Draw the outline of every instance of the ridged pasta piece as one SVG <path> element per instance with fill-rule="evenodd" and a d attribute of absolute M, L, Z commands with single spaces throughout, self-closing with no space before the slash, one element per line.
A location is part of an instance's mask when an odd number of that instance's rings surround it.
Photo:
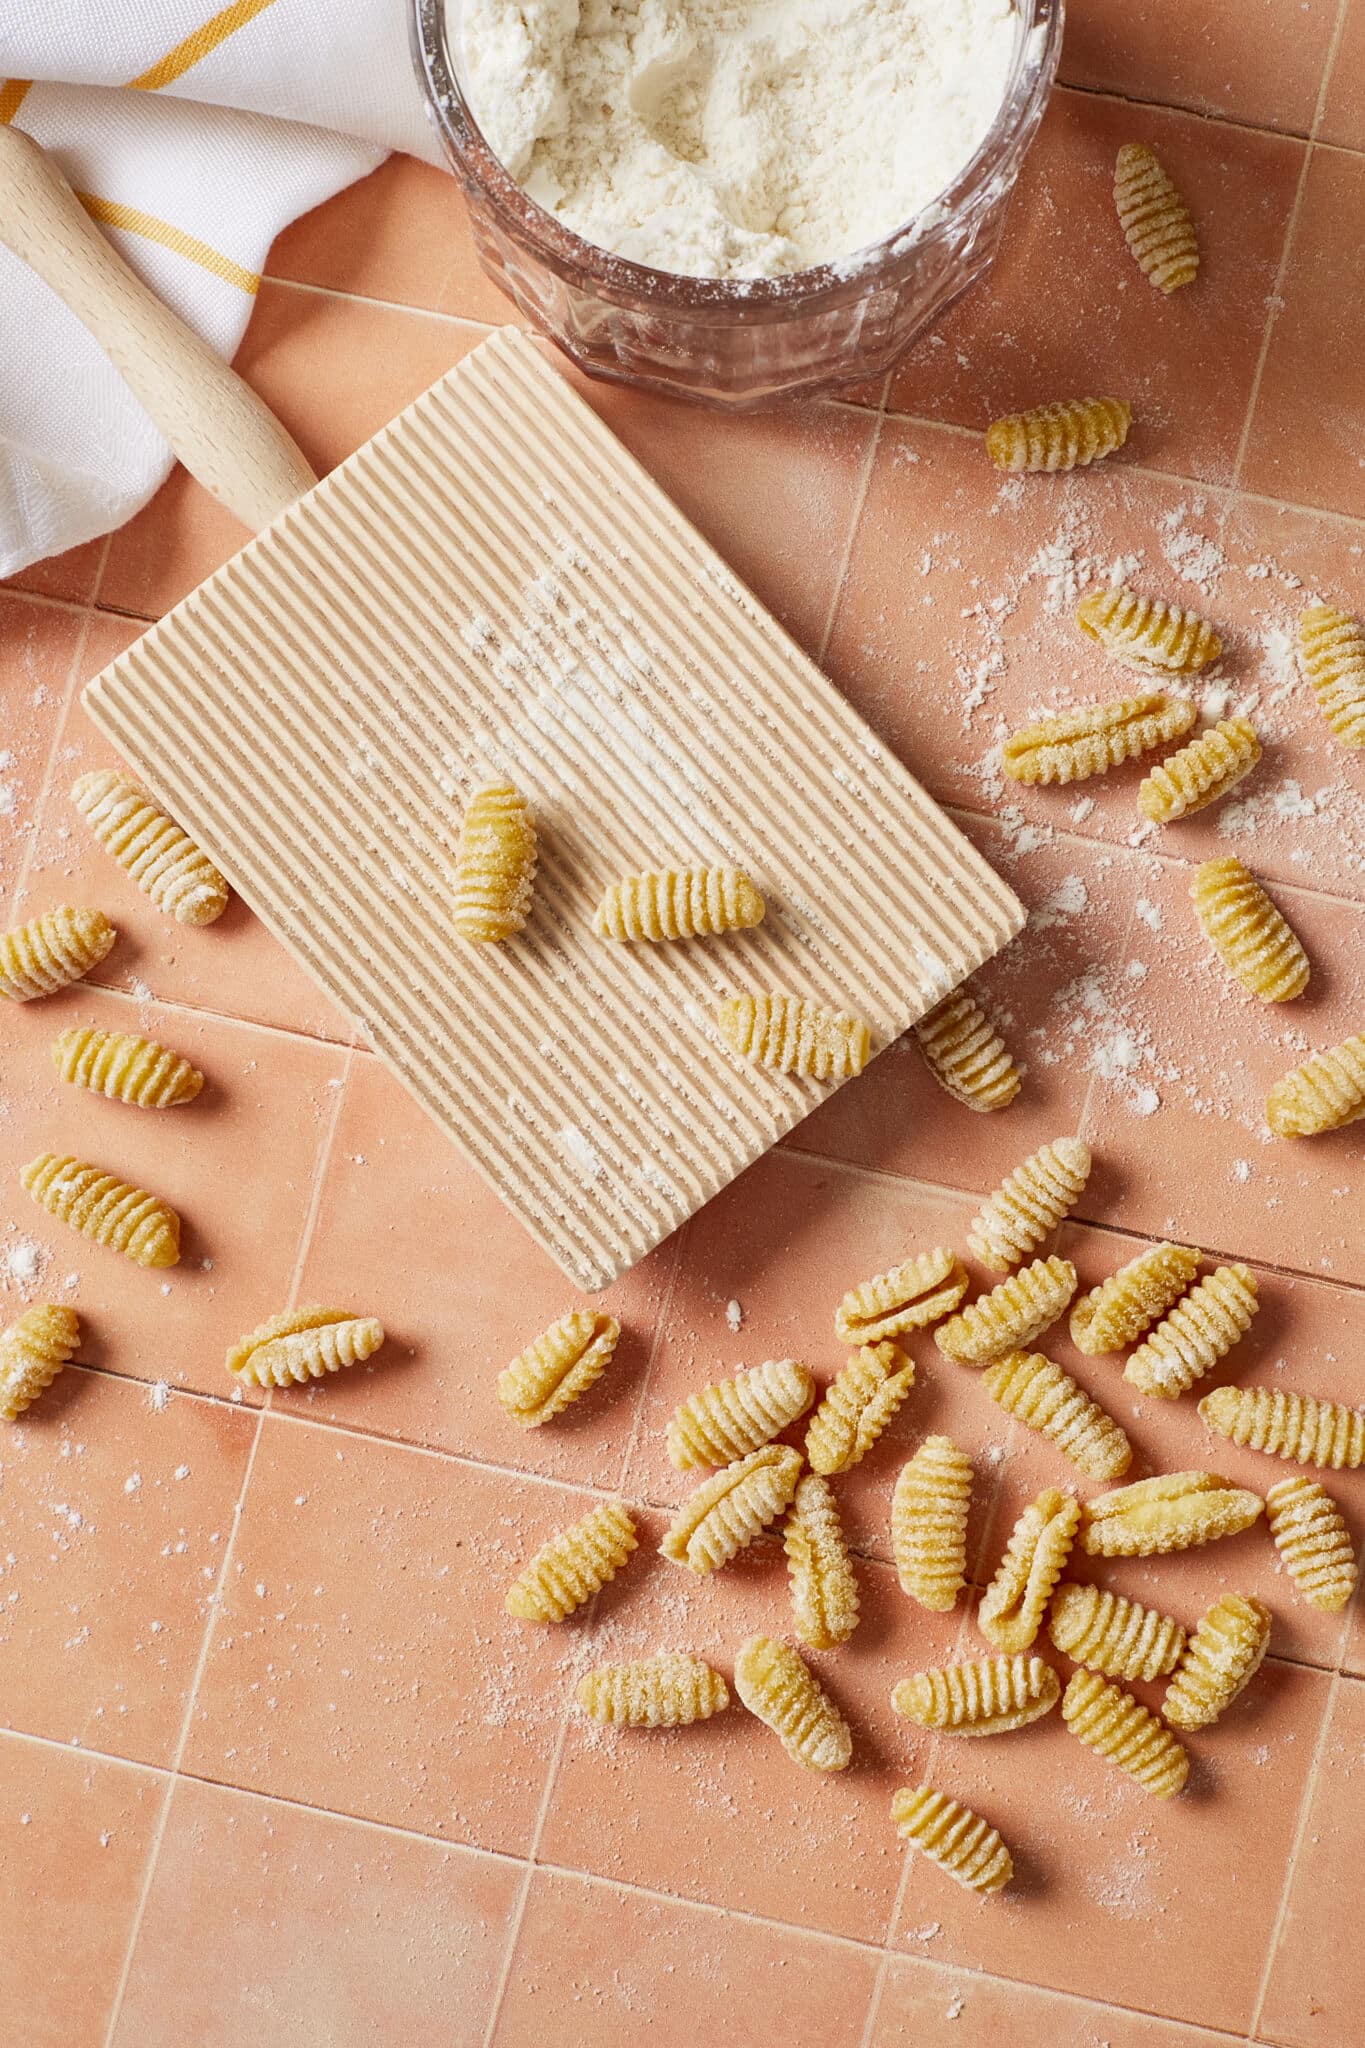
<path fill-rule="evenodd" d="M 1301 942 L 1261 885 L 1236 856 L 1224 856 L 1202 863 L 1195 873 L 1190 892 L 1201 928 L 1228 971 L 1251 993 L 1266 1002 L 1284 1002 L 1302 994 L 1310 979 L 1310 964 Z"/>
<path fill-rule="evenodd" d="M 84 774 L 72 785 L 71 798 L 99 841 L 159 910 L 180 923 L 200 927 L 213 923 L 223 914 L 229 899 L 229 884 L 211 860 L 138 784 L 117 770 L 105 769 Z"/>
<path fill-rule="evenodd" d="M 1259 1517 L 1263 1504 L 1258 1495 L 1232 1486 L 1216 1474 L 1196 1470 L 1162 1474 L 1092 1498 L 1086 1505 L 1080 1533 L 1081 1547 L 1090 1555 L 1111 1557 L 1161 1555 L 1199 1545 L 1241 1532 Z"/>
<path fill-rule="evenodd" d="M 508 1416 L 522 1428 L 537 1428 L 553 1419 L 596 1383 L 612 1359 L 621 1335 L 619 1324 L 611 1315 L 580 1310 L 568 1313 L 542 1333 L 499 1374 L 496 1388 L 498 1400 Z"/>
<path fill-rule="evenodd" d="M 1172 1617 L 1095 1585 L 1063 1583 L 1054 1590 L 1047 1629 L 1054 1646 L 1079 1664 L 1113 1678 L 1149 1681 L 1171 1673 L 1182 1655 L 1187 1637 L 1184 1627 Z"/>
<path fill-rule="evenodd" d="M 1223 1595 L 1208 1609 L 1188 1639 L 1183 1658 L 1165 1693 L 1162 1712 L 1168 1723 L 1187 1732 L 1213 1725 L 1259 1669 L 1270 1641 L 1271 1613 L 1258 1598 L 1234 1592 Z"/>
<path fill-rule="evenodd" d="M 721 1567 L 784 1511 L 794 1495 L 803 1465 L 800 1453 L 790 1447 L 769 1444 L 717 1472 L 697 1487 L 681 1508 L 660 1543 L 662 1554 L 703 1576 Z"/>
<path fill-rule="evenodd" d="M 1121 1350 L 1141 1336 L 1180 1296 L 1195 1278 L 1200 1254 L 1193 1248 L 1166 1242 L 1147 1249 L 1074 1304 L 1069 1324 L 1072 1343 L 1083 1355 L 1094 1356 Z"/>
<path fill-rule="evenodd" d="M 586 1602 L 621 1569 L 638 1545 L 632 1518 L 620 1500 L 599 1505 L 578 1522 L 554 1535 L 536 1554 L 507 1591 L 505 1609 L 514 1618 L 541 1623 L 557 1623 Z"/>
<path fill-rule="evenodd" d="M 988 457 L 997 468 L 1011 473 L 1063 471 L 1090 464 L 1124 446 L 1131 423 L 1131 407 L 1126 401 L 1102 397 L 1052 402 L 998 418 L 990 424 L 985 437 Z"/>
<path fill-rule="evenodd" d="M 825 1474 L 841 1472 L 857 1464 L 881 1436 L 915 1383 L 915 1364 L 893 1343 L 878 1343 L 856 1350 L 827 1389 L 808 1426 L 805 1442 L 806 1457 L 815 1472 Z"/>
<path fill-rule="evenodd" d="M 601 1724 L 632 1727 L 665 1728 L 694 1724 L 728 1708 L 729 1692 L 723 1677 L 702 1659 L 676 1652 L 661 1652 L 652 1657 L 620 1665 L 600 1665 L 580 1678 L 575 1692 L 578 1703 L 593 1720 Z"/>
<path fill-rule="evenodd" d="M 1008 1886 L 1014 1874 L 1011 1854 L 995 1828 L 977 1814 L 926 1783 L 914 1788 L 899 1788 L 892 1797 L 892 1819 L 900 1835 L 965 1888 L 987 1895 Z"/>
<path fill-rule="evenodd" d="M 180 1217 L 168 1204 L 153 1195 L 72 1156 L 42 1152 L 21 1168 L 21 1183 L 40 1208 L 93 1241 L 117 1251 L 143 1267 L 166 1268 L 179 1262 Z"/>
<path fill-rule="evenodd" d="M 101 911 L 62 904 L 0 935 L 0 996 L 20 1003 L 50 995 L 82 978 L 105 957 L 115 942 L 117 931 Z"/>
<path fill-rule="evenodd" d="M 1048 1439 L 1084 1475 L 1096 1481 L 1111 1480 L 1127 1470 L 1132 1460 L 1131 1444 L 1121 1426 L 1058 1365 L 1041 1354 L 1016 1351 L 984 1370 L 983 1383 L 992 1400 L 1030 1429 Z"/>
<path fill-rule="evenodd" d="M 1198 711 L 1192 701 L 1155 690 L 1116 701 L 1087 703 L 1020 728 L 1007 736 L 1002 747 L 1002 766 L 1007 777 L 1027 785 L 1063 785 L 1096 776 L 1182 736 L 1194 725 Z"/>
<path fill-rule="evenodd" d="M 1144 673 L 1193 674 L 1216 660 L 1222 651 L 1221 639 L 1210 623 L 1199 615 L 1169 601 L 1140 596 L 1123 586 L 1111 586 L 1088 593 L 1079 603 L 1075 620 L 1082 634 L 1099 644 L 1113 660 Z"/>
<path fill-rule="evenodd" d="M 960 1364 L 986 1365 L 1014 1350 L 1023 1349 L 1064 1314 L 1077 1285 L 1075 1268 L 1070 1262 L 1054 1255 L 1025 1266 L 934 1330 L 934 1341 L 944 1356 Z"/>
<path fill-rule="evenodd" d="M 1042 1147 L 1007 1176 L 974 1217 L 967 1236 L 968 1250 L 992 1271 L 1005 1272 L 1029 1258 L 1074 1207 L 1084 1189 L 1091 1170 L 1091 1152 L 1082 1139 L 1063 1136 Z"/>
<path fill-rule="evenodd" d="M 1006 1107 L 1019 1093 L 1022 1078 L 1004 1041 L 979 1004 L 966 990 L 958 989 L 913 1026 L 915 1040 L 933 1077 L 960 1103 L 978 1113 L 989 1113 Z"/>
<path fill-rule="evenodd" d="M 925 1253 L 917 1254 L 847 1292 L 835 1312 L 835 1334 L 843 1343 L 860 1345 L 882 1342 L 935 1323 L 958 1306 L 968 1287 L 968 1277 L 957 1255 L 949 1248 L 937 1247 Z"/>
<path fill-rule="evenodd" d="M 503 943 L 523 930 L 531 911 L 538 855 L 535 825 L 526 800 L 508 780 L 496 780 L 473 790 L 464 813 L 457 846 L 452 925 L 459 936 L 474 943 Z"/>
<path fill-rule="evenodd" d="M 1303 668 L 1329 727 L 1347 747 L 1365 748 L 1365 627 L 1349 614 L 1327 605 L 1310 605 L 1299 619 L 1299 649 Z"/>
<path fill-rule="evenodd" d="M 966 1737 L 984 1737 L 1020 1729 L 1047 1714 L 1060 1698 L 1061 1686 L 1055 1671 L 1039 1657 L 998 1655 L 925 1670 L 900 1681 L 892 1691 L 893 1710 L 925 1728 Z"/>
<path fill-rule="evenodd" d="M 858 1623 L 859 1609 L 857 1585 L 831 1488 L 820 1474 L 811 1472 L 800 1478 L 784 1523 L 784 1538 L 795 1630 L 800 1640 L 816 1650 L 830 1649 L 847 1640 Z"/>
<path fill-rule="evenodd" d="M 132 1106 L 156 1109 L 179 1105 L 195 1099 L 203 1088 L 204 1076 L 190 1061 L 156 1042 L 134 1034 L 86 1027 L 64 1030 L 52 1041 L 51 1054 L 59 1077 L 68 1083 Z"/>
<path fill-rule="evenodd" d="M 1109 1684 L 1092 1672 L 1082 1669 L 1074 1673 L 1062 1698 L 1062 1716 L 1069 1730 L 1091 1749 L 1127 1773 L 1156 1798 L 1167 1799 L 1177 1794 L 1188 1779 L 1189 1755 L 1160 1720 L 1131 1695 Z"/>
<path fill-rule="evenodd" d="M 852 1736 L 846 1720 L 800 1656 L 789 1644 L 758 1634 L 748 1639 L 737 1652 L 734 1668 L 734 1687 L 744 1705 L 778 1736 L 791 1759 L 809 1771 L 826 1772 L 844 1770 L 852 1759 Z"/>
<path fill-rule="evenodd" d="M 1280 1137 L 1310 1137 L 1333 1131 L 1365 1117 L 1365 1035 L 1354 1035 L 1331 1049 L 1313 1055 L 1300 1066 L 1286 1073 L 1268 1092 L 1266 1111 L 1269 1128 Z"/>
<path fill-rule="evenodd" d="M 80 1325 L 75 1311 L 64 1305 L 41 1304 L 27 1308 L 0 1335 L 0 1418 L 12 1422 L 34 1404 L 72 1358 L 80 1342 Z"/>
<path fill-rule="evenodd" d="M 666 1441 L 669 1460 L 680 1471 L 705 1464 L 723 1466 L 771 1441 L 808 1408 L 815 1395 L 815 1380 L 807 1367 L 796 1359 L 770 1360 L 733 1378 L 706 1386 L 681 1402 L 667 1424 Z"/>
<path fill-rule="evenodd" d="M 722 1000 L 716 1010 L 718 1027 L 727 1044 L 744 1059 L 779 1072 L 817 1081 L 849 1078 L 861 1073 L 870 1055 L 870 1037 L 866 1024 L 859 1018 L 818 1005 L 806 998 L 778 992 L 757 996 L 745 995 Z"/>
<path fill-rule="evenodd" d="M 1337 1504 L 1318 1481 L 1294 1474 L 1270 1488 L 1266 1497 L 1267 1517 L 1273 1540 L 1300 1595 L 1311 1606 L 1325 1612 L 1339 1612 L 1348 1604 L 1357 1580 L 1357 1568 L 1350 1536 Z"/>
<path fill-rule="evenodd" d="M 1138 805 L 1146 817 L 1159 825 L 1201 811 L 1225 797 L 1259 762 L 1263 750 L 1254 728 L 1246 717 L 1237 716 L 1223 720 L 1198 734 L 1186 746 L 1153 769 L 1138 787 Z"/>
<path fill-rule="evenodd" d="M 763 898 L 748 876 L 735 868 L 722 866 L 643 873 L 621 879 L 608 887 L 594 912 L 593 929 L 597 936 L 617 941 L 672 941 L 751 928 L 761 923 L 766 912 Z"/>
<path fill-rule="evenodd" d="M 1036 1638 L 1055 1587 L 1070 1555 L 1081 1516 L 1081 1505 L 1073 1495 L 1047 1488 L 1022 1511 L 1011 1533 L 1004 1556 L 982 1598 L 977 1616 L 979 1629 L 997 1649 L 1014 1655 L 1029 1649 Z"/>
<path fill-rule="evenodd" d="M 228 1352 L 228 1368 L 240 1382 L 265 1387 L 283 1387 L 322 1377 L 371 1358 L 386 1341 L 383 1326 L 376 1318 L 354 1317 L 343 1310 L 312 1305 L 281 1313 L 237 1341 Z"/>
<path fill-rule="evenodd" d="M 1131 143 L 1121 146 L 1117 154 L 1114 182 L 1115 207 L 1127 244 L 1143 274 L 1156 289 L 1167 295 L 1195 280 L 1199 266 L 1198 240 L 1190 211 L 1153 150 L 1147 144 Z"/>
<path fill-rule="evenodd" d="M 1208 1394 L 1199 1402 L 1199 1413 L 1208 1428 L 1241 1447 L 1247 1447 L 1297 1463 L 1331 1470 L 1356 1469 L 1365 1463 L 1365 1410 L 1280 1388 L 1222 1386 Z"/>
<path fill-rule="evenodd" d="M 949 1612 L 966 1582 L 966 1545 L 973 1469 L 969 1457 L 946 1435 L 927 1437 L 901 1470 L 893 1496 L 891 1522 L 893 1553 L 900 1585 L 907 1594 L 931 1612 Z"/>
<path fill-rule="evenodd" d="M 1213 1368 L 1244 1335 L 1259 1309 L 1257 1282 L 1251 1270 L 1241 1263 L 1230 1266 L 1221 1265 L 1197 1284 L 1154 1329 L 1126 1361 L 1124 1379 L 1145 1394 L 1165 1399 L 1178 1398 Z"/>

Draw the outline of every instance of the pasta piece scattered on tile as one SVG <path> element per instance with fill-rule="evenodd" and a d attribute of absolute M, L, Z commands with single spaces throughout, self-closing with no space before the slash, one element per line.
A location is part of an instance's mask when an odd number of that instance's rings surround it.
<path fill-rule="evenodd" d="M 1276 1136 L 1292 1138 L 1317 1136 L 1344 1127 L 1365 1116 L 1365 1035 L 1355 1035 L 1327 1051 L 1311 1055 L 1302 1065 L 1285 1074 L 1270 1090 L 1267 1100 L 1267 1123 Z"/>
<path fill-rule="evenodd" d="M 1197 712 L 1193 701 L 1154 690 L 1116 701 L 1086 703 L 1010 732 L 1002 744 L 1002 767 L 1008 778 L 1029 785 L 1064 785 L 1099 775 L 1185 735 L 1195 723 Z"/>
<path fill-rule="evenodd" d="M 610 884 L 594 912 L 593 931 L 600 937 L 623 942 L 662 942 L 719 934 L 756 927 L 765 916 L 764 899 L 746 874 L 734 868 L 724 866 L 641 873 Z"/>
<path fill-rule="evenodd" d="M 1270 1641 L 1271 1612 L 1259 1599 L 1234 1592 L 1223 1595 L 1208 1609 L 1189 1638 L 1182 1660 L 1165 1693 L 1163 1715 L 1172 1726 L 1191 1732 L 1214 1724 L 1244 1689 L 1261 1665 Z"/>
<path fill-rule="evenodd" d="M 1055 1255 L 1022 1268 L 935 1329 L 934 1342 L 943 1355 L 958 1364 L 987 1365 L 1010 1352 L 1025 1348 L 1064 1314 L 1078 1285 L 1074 1265 Z"/>
<path fill-rule="evenodd" d="M 1022 1511 L 1011 1533 L 1004 1556 L 981 1600 L 977 1618 L 982 1634 L 999 1650 L 1013 1654 L 1028 1650 L 1036 1638 L 1055 1588 L 1071 1552 L 1082 1512 L 1076 1497 L 1056 1489 L 1046 1489 Z"/>
<path fill-rule="evenodd" d="M 633 1520 L 621 1501 L 612 1501 L 596 1507 L 585 1518 L 554 1535 L 537 1553 L 507 1591 L 505 1609 L 515 1618 L 538 1623 L 558 1623 L 587 1601 L 620 1570 L 638 1546 Z"/>
<path fill-rule="evenodd" d="M 117 931 L 101 911 L 61 904 L 0 935 L 0 997 L 21 1002 L 43 998 L 81 979 L 103 960 L 115 942 Z"/>
<path fill-rule="evenodd" d="M 1098 1481 L 1115 1479 L 1128 1469 L 1132 1459 L 1131 1445 L 1121 1426 L 1058 1365 L 1041 1354 L 1016 1351 L 985 1369 L 982 1382 L 990 1397 L 1025 1426 L 1051 1441 L 1085 1476 Z"/>
<path fill-rule="evenodd" d="M 1100 460 L 1125 445 L 1131 422 L 1131 408 L 1126 401 L 1110 398 L 1085 398 L 1044 404 L 993 420 L 986 433 L 987 456 L 996 468 L 1012 473 L 1065 471 Z"/>
<path fill-rule="evenodd" d="M 1287 1460 L 1324 1469 L 1355 1469 L 1365 1463 L 1365 1410 L 1281 1388 L 1222 1386 L 1201 1398 L 1198 1412 L 1208 1428 L 1234 1443 Z"/>
<path fill-rule="evenodd" d="M 1201 1254 L 1191 1247 L 1165 1242 L 1148 1248 L 1074 1304 L 1069 1324 L 1072 1343 L 1085 1355 L 1095 1356 L 1118 1351 L 1133 1343 L 1175 1303 L 1195 1279 Z"/>
<path fill-rule="evenodd" d="M 1249 1268 L 1241 1263 L 1230 1266 L 1221 1265 L 1197 1284 L 1151 1332 L 1129 1358 L 1124 1369 L 1125 1380 L 1145 1394 L 1165 1399 L 1178 1398 L 1217 1365 L 1249 1328 L 1259 1308 L 1257 1281 Z"/>
<path fill-rule="evenodd" d="M 230 894 L 227 881 L 210 859 L 138 784 L 117 770 L 105 769 L 85 773 L 72 785 L 71 798 L 99 841 L 159 910 L 179 923 L 202 927 L 217 921 L 226 909 Z"/>
<path fill-rule="evenodd" d="M 1084 1141 L 1074 1137 L 1061 1137 L 1042 1147 L 1007 1176 L 974 1217 L 967 1238 L 969 1251 L 992 1271 L 1005 1272 L 1029 1258 L 1075 1206 L 1085 1188 L 1091 1169 L 1091 1153 Z"/>
<path fill-rule="evenodd" d="M 789 1644 L 759 1634 L 746 1640 L 735 1657 L 734 1687 L 744 1705 L 778 1736 L 791 1759 L 810 1771 L 827 1772 L 845 1770 L 852 1757 L 852 1735 L 846 1720 L 800 1656 Z"/>
<path fill-rule="evenodd" d="M 835 1334 L 843 1343 L 860 1345 L 880 1343 L 932 1325 L 959 1306 L 969 1284 L 965 1269 L 951 1248 L 939 1247 L 914 1256 L 848 1291 L 835 1311 Z"/>
<path fill-rule="evenodd" d="M 1351 748 L 1365 748 L 1365 626 L 1350 615 L 1327 605 L 1312 605 L 1301 614 L 1299 625 L 1299 649 L 1303 667 L 1327 724 L 1343 744 Z"/>
<path fill-rule="evenodd" d="M 175 1265 L 179 1258 L 180 1219 L 176 1211 L 159 1198 L 73 1156 L 43 1152 L 21 1168 L 21 1183 L 34 1201 L 51 1215 L 93 1241 L 119 1252 L 141 1267 L 163 1268 Z"/>
<path fill-rule="evenodd" d="M 228 1352 L 227 1365 L 239 1382 L 266 1387 L 297 1386 L 369 1359 L 386 1341 L 382 1324 L 373 1317 L 355 1317 L 342 1310 L 312 1305 L 281 1313 L 237 1341 Z"/>
<path fill-rule="evenodd" d="M 1082 1669 L 1075 1672 L 1063 1695 L 1062 1712 L 1066 1726 L 1088 1747 L 1129 1775 L 1155 1797 L 1165 1800 L 1178 1794 L 1188 1778 L 1189 1755 L 1159 1719 L 1131 1695 L 1109 1684 L 1092 1672 Z"/>
<path fill-rule="evenodd" d="M 68 1083 L 132 1106 L 157 1109 L 184 1104 L 199 1096 L 205 1077 L 188 1059 L 153 1041 L 135 1034 L 76 1026 L 60 1033 L 52 1042 L 51 1053 L 59 1077 Z"/>
<path fill-rule="evenodd" d="M 1232 1486 L 1217 1474 L 1199 1471 L 1180 1471 L 1159 1475 L 1094 1497 L 1086 1503 L 1080 1533 L 1081 1546 L 1089 1555 L 1110 1557 L 1159 1555 L 1196 1546 L 1239 1533 L 1253 1524 L 1262 1512 L 1263 1502 L 1257 1494 Z"/>
<path fill-rule="evenodd" d="M 967 1580 L 966 1551 L 973 1467 L 969 1458 L 947 1435 L 928 1436 L 901 1470 L 893 1496 L 891 1520 L 893 1554 L 901 1588 L 927 1610 L 950 1612 Z"/>
<path fill-rule="evenodd" d="M 1271 1487 L 1266 1496 L 1267 1517 L 1272 1537 L 1294 1585 L 1306 1603 L 1324 1612 L 1340 1612 L 1349 1602 L 1357 1581 L 1354 1547 L 1339 1508 L 1320 1482 L 1295 1474 Z"/>
<path fill-rule="evenodd" d="M 676 1515 L 660 1544 L 661 1553 L 698 1574 L 707 1574 L 723 1566 L 787 1508 L 795 1492 L 802 1468 L 801 1453 L 783 1445 L 767 1445 L 717 1472 L 697 1487 Z"/>
<path fill-rule="evenodd" d="M 847 1640 L 859 1621 L 859 1604 L 856 1580 L 832 1492 L 824 1477 L 811 1471 L 800 1478 L 784 1523 L 784 1546 L 787 1559 L 795 1631 L 802 1642 L 817 1650 L 830 1649 Z"/>
<path fill-rule="evenodd" d="M 1148 1681 L 1169 1674 L 1180 1660 L 1187 1639 L 1184 1627 L 1171 1617 L 1111 1591 L 1093 1585 L 1062 1583 L 1053 1591 L 1047 1631 L 1054 1646 L 1076 1662 L 1111 1678 Z"/>
<path fill-rule="evenodd" d="M 915 1788 L 899 1788 L 892 1797 L 892 1820 L 901 1836 L 963 1886 L 983 1895 L 999 1891 L 1010 1883 L 1014 1873 L 1011 1855 L 995 1828 L 977 1814 L 926 1783 Z"/>
<path fill-rule="evenodd" d="M 597 1723 L 627 1727 L 666 1728 L 689 1725 L 727 1709 L 730 1695 L 723 1677 L 702 1659 L 677 1652 L 661 1652 L 650 1658 L 619 1665 L 599 1665 L 578 1681 L 576 1696 L 579 1705 Z"/>
<path fill-rule="evenodd" d="M 496 1389 L 499 1402 L 510 1418 L 524 1429 L 540 1427 L 564 1411 L 600 1378 L 614 1355 L 621 1333 L 619 1323 L 608 1314 L 574 1310 L 549 1327 L 499 1375 Z"/>
<path fill-rule="evenodd" d="M 39 1304 L 26 1309 L 0 1333 L 0 1418 L 13 1422 L 39 1399 L 74 1355 L 82 1337 L 77 1313 L 65 1305 Z"/>
<path fill-rule="evenodd" d="M 708 1385 L 681 1402 L 667 1424 L 666 1441 L 669 1460 L 679 1471 L 707 1464 L 726 1465 L 771 1441 L 810 1407 L 815 1393 L 815 1379 L 803 1362 L 793 1359 L 771 1360 L 724 1381 Z"/>
<path fill-rule="evenodd" d="M 922 1671 L 899 1682 L 891 1693 L 895 1711 L 927 1729 L 967 1737 L 983 1737 L 1018 1730 L 1047 1714 L 1059 1700 L 1062 1689 L 1056 1672 L 1039 1657 L 1019 1655 L 986 1657 Z"/>
<path fill-rule="evenodd" d="M 806 1456 L 813 1470 L 825 1474 L 841 1472 L 859 1463 L 881 1436 L 915 1383 L 915 1366 L 895 1344 L 881 1343 L 856 1350 L 828 1387 L 808 1426 L 805 1444 Z"/>
<path fill-rule="evenodd" d="M 866 1024 L 859 1018 L 821 1006 L 806 998 L 773 992 L 758 996 L 746 995 L 725 999 L 717 1005 L 716 1014 L 719 1032 L 734 1052 L 748 1061 L 782 1073 L 819 1081 L 854 1077 L 862 1071 L 870 1055 L 870 1037 Z"/>
<path fill-rule="evenodd" d="M 973 996 L 960 989 L 941 1002 L 913 1027 L 915 1040 L 932 1075 L 953 1098 L 977 1113 L 989 1113 L 1006 1107 L 1019 1094 L 1022 1079 L 1005 1042 Z"/>
<path fill-rule="evenodd" d="M 1144 277 L 1165 296 L 1193 282 L 1199 269 L 1198 241 L 1192 215 L 1153 149 L 1142 142 L 1122 145 L 1117 153 L 1114 181 L 1115 208 L 1128 246 Z"/>
<path fill-rule="evenodd" d="M 1111 586 L 1088 593 L 1079 603 L 1075 620 L 1082 634 L 1099 644 L 1113 660 L 1148 674 L 1190 674 L 1202 670 L 1220 657 L 1222 641 L 1210 623 L 1199 615 L 1169 601 L 1141 596 L 1122 586 Z"/>
<path fill-rule="evenodd" d="M 1249 992 L 1266 1002 L 1284 1002 L 1299 997 L 1310 983 L 1310 964 L 1301 942 L 1261 885 L 1237 857 L 1226 856 L 1206 861 L 1196 870 L 1190 892 L 1201 928 L 1226 968 Z"/>
<path fill-rule="evenodd" d="M 1251 721 L 1238 716 L 1224 720 L 1200 733 L 1183 748 L 1153 769 L 1139 785 L 1138 804 L 1145 817 L 1161 825 L 1200 811 L 1220 801 L 1257 766 L 1263 749 Z"/>
<path fill-rule="evenodd" d="M 524 929 L 532 906 L 538 855 L 535 825 L 525 799 L 508 780 L 496 780 L 473 790 L 462 820 L 456 856 L 453 926 L 459 936 L 475 943 L 500 945 Z"/>

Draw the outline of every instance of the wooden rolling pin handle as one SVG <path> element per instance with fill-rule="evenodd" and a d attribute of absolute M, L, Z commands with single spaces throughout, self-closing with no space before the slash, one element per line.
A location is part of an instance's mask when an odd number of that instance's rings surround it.
<path fill-rule="evenodd" d="M 0 125 L 0 242 L 28 264 L 65 303 L 104 350 L 187 470 L 247 526 L 258 531 L 318 481 L 305 456 L 262 400 L 135 275 L 93 223 L 51 158 L 27 135 L 12 125 Z"/>

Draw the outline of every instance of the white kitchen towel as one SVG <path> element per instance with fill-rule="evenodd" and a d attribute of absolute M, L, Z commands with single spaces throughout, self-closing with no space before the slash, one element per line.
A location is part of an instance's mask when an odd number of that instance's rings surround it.
<path fill-rule="evenodd" d="M 89 211 L 152 288 L 225 357 L 232 356 L 246 327 L 269 247 L 283 225 L 374 167 L 394 148 L 439 161 L 408 47 L 408 0 L 235 0 L 213 12 L 206 0 L 0 0 L 0 122 L 14 121 L 52 152 Z M 170 450 L 88 334 L 26 266 L 0 248 L 0 577 L 117 527 L 153 494 L 171 467 Z"/>

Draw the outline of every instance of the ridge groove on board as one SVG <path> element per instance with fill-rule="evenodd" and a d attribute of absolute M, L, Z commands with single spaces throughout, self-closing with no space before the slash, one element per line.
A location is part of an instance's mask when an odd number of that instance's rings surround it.
<path fill-rule="evenodd" d="M 833 1091 L 737 1063 L 718 1036 L 712 1008 L 723 994 L 781 986 L 865 1016 L 880 1050 L 1019 931 L 1024 913 L 1004 884 L 523 334 L 498 331 L 98 676 L 84 698 L 94 720 L 329 995 L 358 1020 L 377 1053 L 580 1287 L 598 1289 L 638 1260 Z M 470 789 L 493 773 L 509 775 L 533 805 L 541 845 L 535 900 L 526 931 L 506 948 L 468 946 L 452 933 L 449 904 L 460 815 Z M 697 944 L 616 946 L 593 937 L 590 913 L 608 881 L 650 867 L 725 862 L 751 871 L 770 907 L 762 926 Z"/>

